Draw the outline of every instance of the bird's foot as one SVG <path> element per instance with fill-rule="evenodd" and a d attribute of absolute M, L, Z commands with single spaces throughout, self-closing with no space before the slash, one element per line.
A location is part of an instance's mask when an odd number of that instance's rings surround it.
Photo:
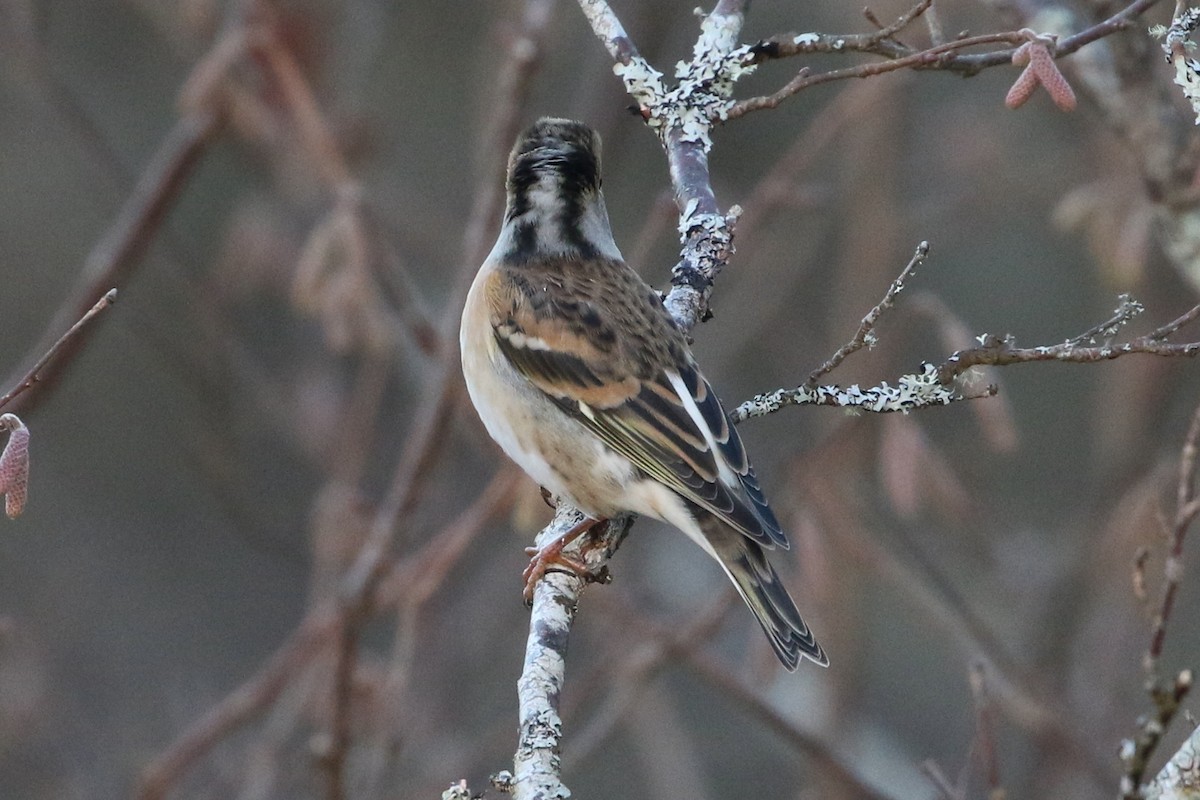
<path fill-rule="evenodd" d="M 605 571 L 594 573 L 581 559 L 565 555 L 561 552 L 569 544 L 581 536 L 593 532 L 603 532 L 609 520 L 586 518 L 541 548 L 527 547 L 524 552 L 532 558 L 522 575 L 525 583 L 523 594 L 526 603 L 531 603 L 536 585 L 548 571 L 554 568 L 574 574 L 590 582 L 601 579 Z"/>

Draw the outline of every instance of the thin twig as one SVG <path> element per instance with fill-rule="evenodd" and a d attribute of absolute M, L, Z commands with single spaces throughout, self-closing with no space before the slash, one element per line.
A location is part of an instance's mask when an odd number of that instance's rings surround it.
<path fill-rule="evenodd" d="M 874 413 L 905 413 L 918 409 L 989 397 L 997 393 L 994 384 L 971 390 L 959 386 L 956 379 L 973 367 L 1052 361 L 1071 363 L 1092 363 L 1137 354 L 1165 357 L 1194 357 L 1200 354 L 1200 342 L 1169 343 L 1166 338 L 1200 316 L 1200 305 L 1154 331 L 1123 343 L 1082 346 L 1082 342 L 1114 334 L 1142 309 L 1140 304 L 1123 295 L 1113 318 L 1059 344 L 1029 348 L 1016 348 L 1012 336 L 1000 337 L 988 334 L 977 337 L 980 346 L 956 351 L 938 366 L 925 362 L 917 372 L 899 376 L 894 386 L 886 382 L 874 387 L 818 385 L 809 382 L 794 388 L 782 388 L 759 394 L 735 407 L 729 415 L 734 423 L 773 413 L 791 405 L 821 405 Z M 865 318 L 856 338 L 841 349 L 814 375 L 818 378 L 847 355 L 869 345 L 871 332 L 878 317 L 877 311 L 887 310 L 882 303 Z M 894 293 L 890 290 L 884 301 L 890 303 Z"/>
<path fill-rule="evenodd" d="M 117 291 L 114 287 L 108 291 L 53 344 L 18 383 L 0 399 L 0 409 L 4 408 L 13 400 L 42 381 L 42 371 L 50 361 L 65 350 L 97 315 L 116 302 Z"/>
<path fill-rule="evenodd" d="M 859 328 L 852 339 L 840 348 L 823 364 L 811 373 L 804 384 L 810 388 L 815 388 L 820 378 L 834 370 L 850 355 L 865 347 L 871 347 L 875 342 L 874 329 L 883 313 L 893 307 L 896 297 L 905 287 L 905 281 L 914 274 L 916 268 L 925 261 L 929 251 L 929 243 L 923 240 L 917 247 L 911 259 L 899 275 L 890 285 L 882 300 L 868 312 L 862 321 Z"/>
<path fill-rule="evenodd" d="M 1179 318 L 1149 333 L 1123 343 L 1084 347 L 1077 344 L 1086 334 L 1071 338 L 1058 345 L 1024 348 L 1014 347 L 1012 338 L 987 335 L 980 337 L 981 346 L 956 352 L 944 361 L 938 368 L 939 379 L 944 385 L 974 366 L 981 365 L 1005 366 L 1010 364 L 1055 361 L 1069 363 L 1091 363 L 1136 354 L 1152 355 L 1162 357 L 1194 357 L 1200 353 L 1200 342 L 1168 343 L 1164 339 L 1185 324 L 1200 316 L 1200 305 Z"/>
<path fill-rule="evenodd" d="M 1171 530 L 1170 548 L 1164 568 L 1165 584 L 1160 607 L 1153 620 L 1151 639 L 1145 658 L 1145 667 L 1148 678 L 1156 678 L 1157 664 L 1165 644 L 1167 624 L 1170 620 L 1183 571 L 1182 557 L 1186 536 L 1200 509 L 1196 501 L 1196 485 L 1197 455 L 1200 450 L 1200 406 L 1195 411 L 1181 452 L 1178 482 L 1176 489 L 1176 511 Z"/>

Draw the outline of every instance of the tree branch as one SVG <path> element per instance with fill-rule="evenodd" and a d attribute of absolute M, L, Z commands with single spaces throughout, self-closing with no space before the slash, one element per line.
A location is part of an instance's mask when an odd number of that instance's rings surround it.
<path fill-rule="evenodd" d="M 946 42 L 935 42 L 931 47 L 920 50 L 901 44 L 893 36 L 927 11 L 929 3 L 920 2 L 890 26 L 870 34 L 849 34 L 791 33 L 770 37 L 751 46 L 749 65 L 803 54 L 860 52 L 881 56 L 886 60 L 815 74 L 804 68 L 790 81 L 773 94 L 741 100 L 729 109 L 725 119 L 734 119 L 754 111 L 778 107 L 784 100 L 812 86 L 839 80 L 870 77 L 902 69 L 943 70 L 972 76 L 986 68 L 1012 63 L 1013 52 L 1030 40 L 1031 31 L 1017 30 L 961 38 Z M 1137 0 L 1119 12 L 1079 33 L 1057 42 L 1050 53 L 1056 59 L 1071 54 L 1085 45 L 1129 27 L 1135 19 L 1159 0 Z M 967 49 L 994 43 L 1010 44 L 1011 48 L 983 53 L 961 53 Z"/>

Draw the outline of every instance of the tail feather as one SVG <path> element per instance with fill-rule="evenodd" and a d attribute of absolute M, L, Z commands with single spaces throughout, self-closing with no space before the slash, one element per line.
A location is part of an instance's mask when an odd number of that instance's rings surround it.
<path fill-rule="evenodd" d="M 717 559 L 767 635 L 779 659 L 788 671 L 794 671 L 803 657 L 821 666 L 828 666 L 828 658 L 799 613 L 792 599 L 767 559 L 763 547 L 731 528 L 712 515 L 697 510 L 700 526 Z"/>

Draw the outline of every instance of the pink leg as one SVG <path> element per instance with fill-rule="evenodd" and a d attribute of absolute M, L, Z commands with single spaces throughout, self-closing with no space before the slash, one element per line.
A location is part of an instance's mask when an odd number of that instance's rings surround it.
<path fill-rule="evenodd" d="M 531 561 L 522 574 L 525 584 L 523 595 L 527 603 L 532 601 L 535 586 L 550 568 L 559 567 L 585 578 L 590 575 L 590 571 L 586 565 L 579 560 L 563 555 L 562 551 L 570 543 L 581 536 L 607 524 L 608 520 L 586 518 L 541 548 L 530 547 L 525 549 L 526 554 L 531 556 Z"/>

